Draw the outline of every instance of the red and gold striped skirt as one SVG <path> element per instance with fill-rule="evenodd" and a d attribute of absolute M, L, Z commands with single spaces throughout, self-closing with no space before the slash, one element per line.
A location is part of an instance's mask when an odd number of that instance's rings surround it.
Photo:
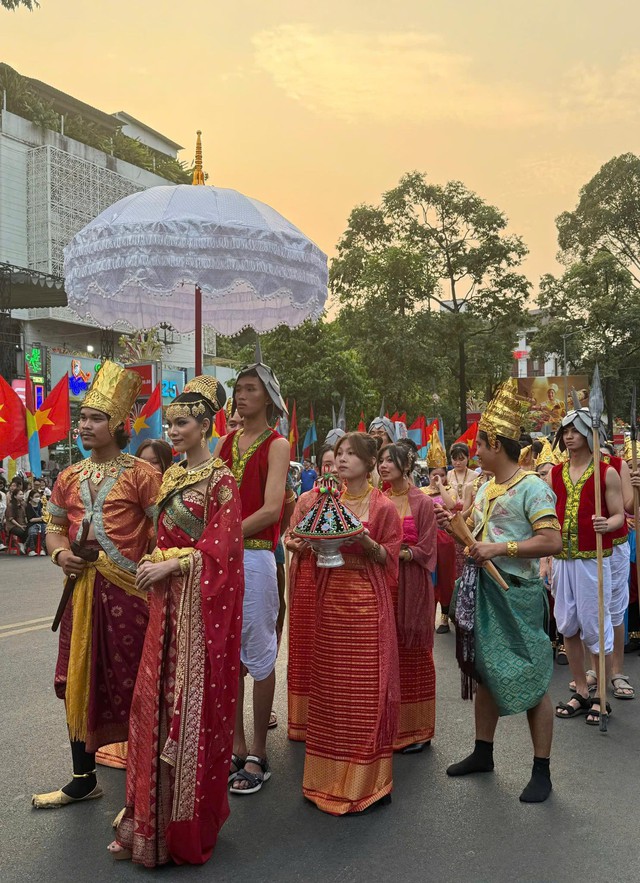
<path fill-rule="evenodd" d="M 313 564 L 310 556 L 304 556 L 299 563 L 295 581 L 290 597 L 289 608 L 289 649 L 287 673 L 288 679 L 288 738 L 295 741 L 305 741 L 307 727 L 308 705 L 311 675 L 311 664 L 315 629 L 316 607 L 316 585 L 313 576 Z"/>
<path fill-rule="evenodd" d="M 436 687 L 435 668 L 432 650 L 423 648 L 407 648 L 399 647 L 399 657 L 401 700 L 398 730 L 394 744 L 394 750 L 400 750 L 414 743 L 429 741 L 433 738 L 435 730 Z"/>
<path fill-rule="evenodd" d="M 379 661 L 381 651 L 379 637 L 379 609 L 374 589 L 367 576 L 364 563 L 357 560 L 359 556 L 348 556 L 345 566 L 331 571 L 318 612 L 311 670 L 303 793 L 323 811 L 336 815 L 362 811 L 392 791 L 392 744 L 374 748 L 379 701 Z"/>
<path fill-rule="evenodd" d="M 126 769 L 128 744 L 127 742 L 122 742 L 105 745 L 96 752 L 96 762 L 102 765 L 114 768 L 122 769 Z"/>
<path fill-rule="evenodd" d="M 436 675 L 432 647 L 403 647 L 399 638 L 398 643 L 401 699 L 398 727 L 393 749 L 397 751 L 415 743 L 430 741 L 435 733 Z M 393 591 L 394 612 L 397 619 L 398 595 L 398 586 Z"/>

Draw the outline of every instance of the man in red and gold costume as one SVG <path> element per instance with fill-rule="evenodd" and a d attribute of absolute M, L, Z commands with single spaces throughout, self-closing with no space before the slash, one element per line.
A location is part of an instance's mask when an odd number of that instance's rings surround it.
<path fill-rule="evenodd" d="M 564 644 L 576 691 L 567 702 L 556 705 L 556 717 L 567 718 L 586 713 L 586 722 L 591 725 L 599 725 L 601 704 L 606 701 L 606 684 L 597 684 L 597 696 L 591 697 L 584 662 L 583 641 L 593 656 L 594 670 L 598 671 L 599 651 L 598 574 L 596 534 L 601 534 L 603 553 L 602 571 L 605 608 L 604 626 L 606 679 L 611 680 L 614 636 L 611 613 L 613 540 L 624 524 L 624 504 L 620 477 L 614 468 L 600 461 L 600 516 L 596 516 L 596 487 L 594 472 L 592 419 L 589 410 L 581 408 L 570 412 L 563 420 L 557 435 L 557 445 L 570 454 L 568 462 L 554 466 L 548 479 L 557 497 L 556 512 L 562 527 L 563 550 L 553 567 L 556 592 L 554 611 L 558 631 L 564 636 Z"/>
<path fill-rule="evenodd" d="M 123 426 L 140 389 L 141 377 L 107 360 L 99 371 L 80 411 L 79 430 L 84 447 L 92 452 L 89 458 L 64 470 L 58 477 L 48 506 L 47 549 L 54 564 L 61 568 L 67 581 L 63 598 L 69 598 L 61 618 L 58 659 L 55 674 L 55 692 L 64 701 L 73 762 L 73 779 L 61 790 L 32 796 L 35 808 L 56 807 L 102 796 L 95 769 L 95 752 L 103 745 L 127 740 L 130 707 L 148 619 L 146 593 L 135 586 L 136 564 L 148 550 L 154 507 L 160 483 L 160 474 L 147 463 L 121 451 L 129 441 Z"/>
<path fill-rule="evenodd" d="M 231 793 L 245 795 L 256 793 L 270 776 L 266 747 L 266 741 L 275 687 L 275 668 L 277 653 L 277 622 L 280 605 L 274 552 L 278 542 L 284 504 L 290 449 L 288 441 L 270 427 L 269 422 L 276 414 L 283 416 L 286 410 L 275 375 L 262 361 L 258 346 L 255 363 L 242 369 L 235 384 L 234 403 L 244 422 L 243 428 L 229 434 L 220 440 L 216 453 L 231 470 L 238 484 L 241 502 L 245 584 L 241 655 L 243 670 L 240 679 L 240 692 L 237 707 L 234 749 L 230 771 Z M 244 676 L 247 672 L 254 679 L 253 700 L 254 733 L 249 752 L 245 735 L 243 717 Z"/>

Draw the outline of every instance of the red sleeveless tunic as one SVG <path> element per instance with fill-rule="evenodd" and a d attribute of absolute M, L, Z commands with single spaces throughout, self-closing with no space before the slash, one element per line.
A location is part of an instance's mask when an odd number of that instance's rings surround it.
<path fill-rule="evenodd" d="M 596 557 L 596 534 L 593 528 L 592 517 L 595 513 L 595 489 L 594 466 L 592 462 L 574 486 L 569 475 L 569 463 L 555 465 L 552 470 L 552 487 L 557 497 L 556 508 L 557 516 L 562 526 L 563 550 L 557 557 L 561 559 L 592 559 Z M 600 466 L 601 500 L 602 512 L 603 517 L 609 517 L 605 494 L 605 476 L 609 466 L 601 461 Z M 613 533 L 602 534 L 602 544 L 605 557 L 612 555 Z"/>
<path fill-rule="evenodd" d="M 628 530 L 626 516 L 623 525 L 623 526 L 611 534 L 614 547 L 628 541 Z M 603 457 L 603 462 L 607 463 L 616 470 L 619 476 L 621 474 L 622 458 L 615 456 Z"/>
<path fill-rule="evenodd" d="M 268 471 L 268 460 L 269 450 L 274 440 L 284 437 L 274 430 L 268 428 L 241 456 L 238 449 L 238 430 L 226 436 L 220 450 L 219 455 L 232 472 L 239 487 L 243 519 L 247 518 L 264 506 L 264 496 Z M 274 551 L 279 539 L 282 510 L 280 516 L 275 524 L 265 528 L 252 536 L 244 538 L 244 547 L 250 549 L 258 549 Z M 284 509 L 284 488 L 282 509 Z"/>

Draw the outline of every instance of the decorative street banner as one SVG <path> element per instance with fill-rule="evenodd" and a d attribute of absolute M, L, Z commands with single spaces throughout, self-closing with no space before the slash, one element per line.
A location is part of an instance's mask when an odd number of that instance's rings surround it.
<path fill-rule="evenodd" d="M 563 376 L 518 378 L 518 392 L 531 401 L 531 409 L 528 416 L 532 422 L 531 431 L 545 433 L 554 432 L 558 429 L 560 422 L 568 410 L 572 410 L 574 406 L 571 392 L 574 388 L 578 393 L 582 406 L 588 407 L 589 389 L 589 383 L 587 375 L 570 375 L 566 378 Z M 565 380 L 569 407 L 565 408 Z"/>

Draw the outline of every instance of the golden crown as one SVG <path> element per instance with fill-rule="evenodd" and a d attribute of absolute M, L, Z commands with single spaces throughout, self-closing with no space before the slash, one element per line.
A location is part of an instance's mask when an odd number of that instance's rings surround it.
<path fill-rule="evenodd" d="M 562 451 L 559 446 L 555 445 L 552 450 L 553 458 L 552 462 L 556 465 L 563 464 L 569 460 L 569 455 L 567 450 Z"/>
<path fill-rule="evenodd" d="M 548 439 L 545 439 L 541 450 L 535 461 L 535 467 L 537 468 L 543 465 L 548 464 L 556 465 L 556 461 L 553 449 Z"/>
<path fill-rule="evenodd" d="M 630 436 L 625 438 L 623 454 L 623 459 L 628 462 L 632 462 L 633 458 L 633 449 L 632 440 Z M 636 442 L 636 456 L 640 458 L 640 442 Z"/>
<path fill-rule="evenodd" d="M 531 454 L 532 446 L 528 445 L 521 449 L 518 462 L 520 466 L 524 466 L 527 462 Z"/>
<path fill-rule="evenodd" d="M 434 431 L 431 437 L 431 442 L 427 454 L 427 465 L 429 469 L 438 468 L 447 468 L 447 458 L 446 453 L 441 443 L 438 433 Z"/>
<path fill-rule="evenodd" d="M 214 412 L 220 411 L 220 406 L 217 395 L 219 385 L 219 381 L 214 377 L 207 375 L 200 375 L 195 377 L 186 384 L 182 393 L 198 393 L 209 403 Z"/>
<path fill-rule="evenodd" d="M 111 361 L 106 360 L 99 369 L 89 390 L 83 401 L 82 406 L 95 409 L 107 414 L 109 418 L 109 429 L 112 434 L 128 417 L 142 385 L 142 378 L 138 373 L 125 369 Z"/>
<path fill-rule="evenodd" d="M 479 422 L 479 430 L 486 432 L 490 446 L 495 447 L 497 436 L 517 441 L 520 437 L 521 431 L 522 418 L 530 406 L 529 402 L 517 393 L 517 382 L 514 378 L 510 378 L 500 386 L 489 403 Z"/>

